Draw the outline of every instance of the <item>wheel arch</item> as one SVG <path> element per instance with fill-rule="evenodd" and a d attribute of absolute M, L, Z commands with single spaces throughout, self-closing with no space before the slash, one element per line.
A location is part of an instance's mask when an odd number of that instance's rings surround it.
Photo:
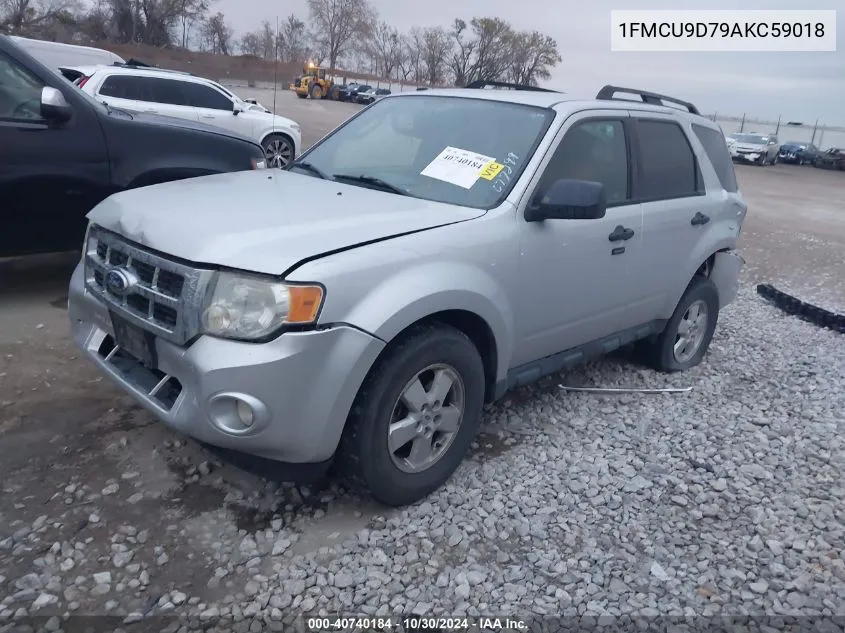
<path fill-rule="evenodd" d="M 489 323 L 477 313 L 466 309 L 446 309 L 434 312 L 417 319 L 404 327 L 391 338 L 374 363 L 370 371 L 377 365 L 381 357 L 394 341 L 399 340 L 409 332 L 420 326 L 427 325 L 441 324 L 452 327 L 467 336 L 479 352 L 485 372 L 485 401 L 490 402 L 495 400 L 497 380 L 497 370 L 499 359 L 499 350 L 493 330 Z"/>

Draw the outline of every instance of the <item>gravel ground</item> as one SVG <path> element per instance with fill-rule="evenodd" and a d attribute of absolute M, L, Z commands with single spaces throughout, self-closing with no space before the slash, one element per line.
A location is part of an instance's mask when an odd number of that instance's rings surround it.
<path fill-rule="evenodd" d="M 751 209 L 741 240 L 747 263 L 740 298 L 723 312 L 710 352 L 703 365 L 681 375 L 660 375 L 617 355 L 519 390 L 490 408 L 472 455 L 445 488 L 410 508 L 386 511 L 328 481 L 304 488 L 281 483 L 270 468 L 243 471 L 158 423 L 79 359 L 67 336 L 66 294 L 67 262 L 42 270 L 0 269 L 0 306 L 0 631 L 45 630 L 177 630 L 185 616 L 183 631 L 206 629 L 220 618 L 218 631 L 291 630 L 290 618 L 305 613 L 507 616 L 554 629 L 550 616 L 604 616 L 619 625 L 619 616 L 698 616 L 694 623 L 714 626 L 708 615 L 766 615 L 766 624 L 777 629 L 777 616 L 830 616 L 819 631 L 845 631 L 845 435 L 845 338 L 783 314 L 754 293 L 755 283 L 767 282 L 835 310 L 845 307 L 841 274 L 845 244 L 844 182 L 839 174 L 778 166 L 737 170 Z M 558 386 L 693 386 L 689 394 L 605 395 L 563 392 Z M 315 108 L 313 138 L 336 112 Z"/>
<path fill-rule="evenodd" d="M 636 366 L 623 357 L 605 360 L 555 379 L 570 385 L 694 386 L 688 394 L 604 396 L 561 392 L 553 380 L 522 390 L 488 410 L 486 427 L 473 456 L 443 490 L 411 508 L 366 516 L 356 508 L 368 505 L 333 486 L 309 492 L 269 483 L 241 492 L 216 474 L 213 461 L 194 462 L 190 444 L 169 440 L 152 448 L 171 468 L 157 497 L 132 486 L 136 471 L 99 483 L 69 481 L 13 506 L 22 514 L 51 498 L 66 509 L 22 521 L 4 508 L 5 537 L 0 543 L 3 594 L 0 619 L 35 614 L 187 614 L 230 617 L 246 632 L 252 619 L 275 623 L 290 613 L 429 614 L 607 615 L 772 614 L 834 615 L 845 613 L 845 491 L 842 411 L 845 407 L 845 338 L 783 315 L 747 290 L 724 314 L 706 363 L 685 374 L 666 376 Z M 167 585 L 168 573 L 182 562 L 163 544 L 174 537 L 193 546 L 188 558 L 201 557 L 205 571 L 188 586 Z M 129 507 L 152 503 L 145 511 L 159 512 L 164 534 L 119 518 L 103 521 L 108 503 Z M 144 463 L 143 450 L 128 433 L 111 446 L 111 458 Z M 199 513 L 170 525 L 167 504 L 192 496 Z M 310 545 L 330 514 L 332 530 L 319 548 Z"/>

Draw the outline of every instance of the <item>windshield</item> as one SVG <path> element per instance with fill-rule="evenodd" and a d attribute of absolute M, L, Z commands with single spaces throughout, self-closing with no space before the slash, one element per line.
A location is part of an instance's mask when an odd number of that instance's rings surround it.
<path fill-rule="evenodd" d="M 753 134 L 745 134 L 740 133 L 732 135 L 732 136 L 737 142 L 742 143 L 755 144 L 759 145 L 763 145 L 768 143 L 769 137 Z"/>
<path fill-rule="evenodd" d="M 452 204 L 485 209 L 497 206 L 511 190 L 550 125 L 555 113 L 551 109 L 483 99 L 413 94 L 405 96 L 383 98 L 351 119 L 306 153 L 300 159 L 328 177 L 338 175 L 380 180 L 410 196 Z M 359 178 L 355 184 L 367 185 Z"/>

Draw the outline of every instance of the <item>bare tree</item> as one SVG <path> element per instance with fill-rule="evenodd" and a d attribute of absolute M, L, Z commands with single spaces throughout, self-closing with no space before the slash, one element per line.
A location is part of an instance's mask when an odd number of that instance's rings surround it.
<path fill-rule="evenodd" d="M 471 23 L 475 41 L 473 63 L 467 77 L 469 81 L 479 79 L 496 80 L 502 78 L 508 70 L 510 53 L 509 48 L 512 41 L 513 31 L 509 24 L 499 18 L 474 18 Z"/>
<path fill-rule="evenodd" d="M 382 20 L 373 29 L 372 37 L 367 40 L 366 48 L 376 65 L 376 73 L 388 79 L 392 78 L 399 64 L 402 50 L 402 42 L 398 30 Z"/>
<path fill-rule="evenodd" d="M 307 39 L 307 32 L 305 23 L 294 14 L 290 14 L 281 25 L 280 30 L 280 45 L 279 52 L 280 56 L 284 61 L 289 62 L 303 63 L 309 56 L 310 52 Z"/>
<path fill-rule="evenodd" d="M 426 72 L 426 79 L 429 85 L 438 85 L 444 83 L 447 69 L 448 55 L 452 52 L 453 43 L 446 31 L 440 27 L 431 27 L 425 29 L 422 34 L 422 56 Z"/>
<path fill-rule="evenodd" d="M 318 44 L 317 49 L 323 51 L 328 59 L 330 69 L 336 68 L 338 61 L 349 48 L 355 36 L 364 36 L 368 35 L 375 19 L 375 12 L 366 0 L 308 0 L 308 4 L 314 38 Z"/>
<path fill-rule="evenodd" d="M 508 74 L 508 80 L 515 83 L 531 85 L 537 85 L 540 80 L 546 80 L 550 78 L 552 69 L 562 61 L 554 39 L 537 31 L 516 33 L 512 38 L 510 47 L 511 53 Z"/>
<path fill-rule="evenodd" d="M 48 23 L 62 20 L 67 21 L 73 10 L 79 8 L 78 3 L 71 0 L 0 0 L 0 31 L 6 31 L 14 35 L 37 35 Z"/>
<path fill-rule="evenodd" d="M 195 23 L 203 18 L 208 11 L 209 7 L 209 0 L 176 0 L 178 7 L 179 18 L 181 25 L 181 48 L 188 48 L 189 34 L 192 27 Z"/>
<path fill-rule="evenodd" d="M 467 36 L 467 23 L 463 20 L 458 18 L 454 21 L 451 36 L 455 44 L 451 55 L 450 64 L 454 77 L 454 82 L 456 86 L 464 86 L 467 82 L 473 66 L 473 57 L 477 43 L 475 40 Z"/>
<path fill-rule="evenodd" d="M 216 54 L 229 55 L 231 50 L 231 41 L 233 33 L 232 29 L 226 24 L 224 14 L 218 12 L 209 17 L 203 22 L 201 30 L 202 43 L 204 50 Z"/>

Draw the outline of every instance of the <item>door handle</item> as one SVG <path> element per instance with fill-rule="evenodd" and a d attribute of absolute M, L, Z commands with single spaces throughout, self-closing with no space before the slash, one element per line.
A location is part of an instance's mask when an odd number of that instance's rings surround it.
<path fill-rule="evenodd" d="M 634 236 L 634 232 L 632 229 L 628 228 L 618 225 L 614 230 L 609 236 L 608 238 L 611 242 L 624 241 L 629 239 Z"/>
<path fill-rule="evenodd" d="M 149 113 L 157 113 L 159 112 L 155 109 L 145 109 L 144 112 Z"/>
<path fill-rule="evenodd" d="M 213 119 L 217 117 L 216 116 L 212 114 L 204 114 L 200 116 L 202 117 L 201 118 L 209 119 Z"/>
<path fill-rule="evenodd" d="M 705 215 L 698 211 L 691 220 L 691 225 L 695 226 L 699 225 L 703 225 L 707 224 L 710 220 L 709 216 Z"/>

